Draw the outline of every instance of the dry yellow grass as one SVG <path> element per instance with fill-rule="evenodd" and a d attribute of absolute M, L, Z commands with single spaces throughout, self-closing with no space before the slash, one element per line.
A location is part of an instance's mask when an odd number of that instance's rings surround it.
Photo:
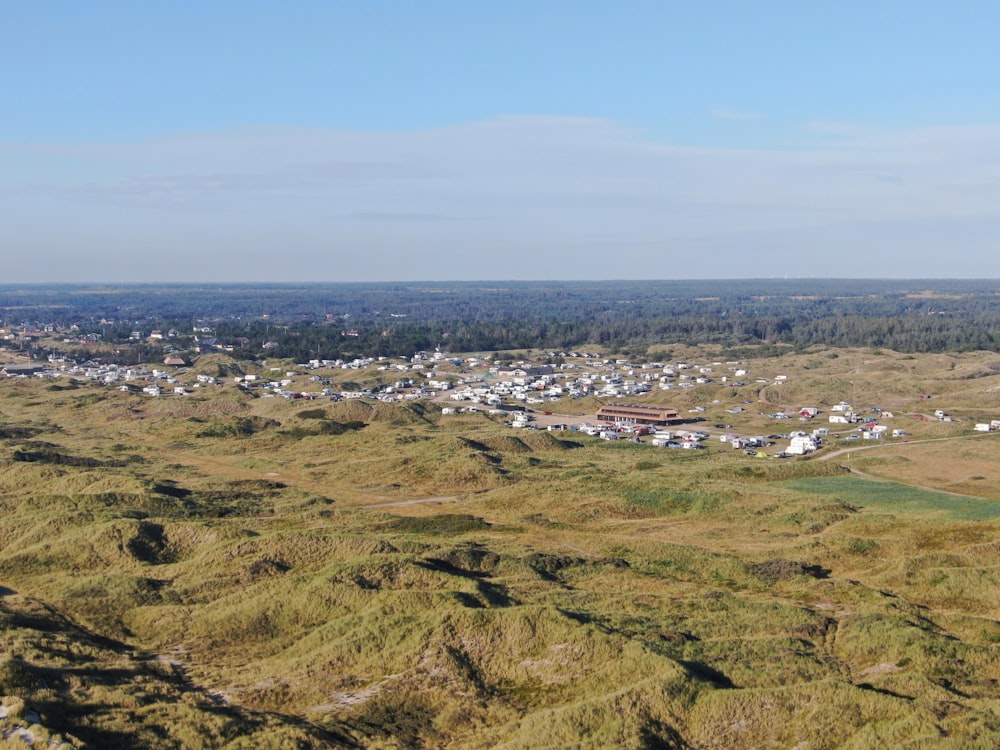
<path fill-rule="evenodd" d="M 251 399 L 223 388 L 189 399 L 152 400 L 91 387 L 55 392 L 39 381 L 0 381 L 0 410 L 7 433 L 0 458 L 0 615 L 0 637 L 12 666 L 0 675 L 0 693 L 23 702 L 2 727 L 11 728 L 30 703 L 49 732 L 127 747 L 153 746 L 158 731 L 177 747 L 593 747 L 989 747 L 996 741 L 1000 585 L 994 571 L 1000 521 L 906 513 L 904 504 L 864 507 L 866 483 L 847 498 L 821 490 L 820 481 L 844 481 L 848 463 L 878 478 L 981 497 L 998 497 L 997 441 L 991 436 L 932 443 L 918 440 L 957 436 L 998 406 L 992 353 L 909 358 L 889 352 L 819 351 L 750 364 L 753 374 L 788 374 L 787 384 L 656 394 L 681 408 L 707 403 L 744 435 L 777 430 L 760 412 L 848 400 L 897 408 L 913 442 L 822 461 L 763 462 L 720 448 L 693 453 L 507 428 L 480 414 L 443 419 L 437 407 Z M 923 423 L 901 414 L 944 408 L 963 421 Z M 337 434 L 322 429 L 331 420 L 369 425 Z M 714 353 L 690 350 L 678 355 L 694 360 Z M 723 410 L 750 399 L 740 416 Z"/>

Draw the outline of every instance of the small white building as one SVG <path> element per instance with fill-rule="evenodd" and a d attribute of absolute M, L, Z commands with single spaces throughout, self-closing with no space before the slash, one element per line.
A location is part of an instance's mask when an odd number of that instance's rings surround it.
<path fill-rule="evenodd" d="M 785 452 L 790 455 L 804 455 L 813 452 L 818 449 L 815 439 L 810 435 L 797 435 L 791 439 L 789 447 Z"/>

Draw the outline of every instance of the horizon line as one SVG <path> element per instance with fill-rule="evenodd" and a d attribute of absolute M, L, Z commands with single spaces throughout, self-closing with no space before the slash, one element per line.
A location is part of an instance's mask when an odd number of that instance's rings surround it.
<path fill-rule="evenodd" d="M 411 280 L 395 279 L 371 280 L 293 280 L 271 281 L 261 279 L 236 281 L 210 280 L 191 281 L 179 280 L 139 281 L 135 280 L 29 281 L 12 281 L 0 282 L 0 288 L 41 286 L 114 287 L 173 286 L 244 286 L 249 285 L 274 286 L 414 285 L 435 284 L 601 284 L 629 284 L 741 282 L 949 282 L 1000 283 L 1000 277 L 913 277 L 855 276 L 776 276 L 772 277 L 721 277 L 583 279 L 565 278 L 541 279 L 415 279 Z"/>

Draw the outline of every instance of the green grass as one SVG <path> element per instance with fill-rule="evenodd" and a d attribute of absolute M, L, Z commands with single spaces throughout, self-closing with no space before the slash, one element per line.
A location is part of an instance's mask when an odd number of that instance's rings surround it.
<path fill-rule="evenodd" d="M 960 496 L 918 488 L 894 482 L 869 480 L 852 476 L 830 476 L 790 480 L 777 483 L 780 487 L 816 494 L 833 496 L 844 502 L 873 512 L 898 514 L 931 515 L 944 519 L 963 520 L 982 520 L 1000 518 L 1000 502 Z"/>
<path fill-rule="evenodd" d="M 734 748 L 997 747 L 1000 643 L 1000 527 L 991 503 L 853 477 L 832 461 L 758 461 L 730 451 L 680 452 L 514 431 L 475 413 L 441 419 L 437 405 L 346 402 L 312 410 L 282 399 L 249 399 L 220 389 L 196 398 L 149 400 L 113 391 L 63 392 L 41 383 L 0 381 L 0 675 L 6 732 L 36 709 L 44 742 L 58 733 L 73 746 L 224 748 L 274 747 L 445 748 Z M 792 374 L 774 397 L 819 404 L 830 381 L 820 366 L 806 374 L 782 361 L 766 365 Z M 851 351 L 825 363 L 854 370 L 877 357 Z M 969 476 L 987 473 L 983 447 Z"/>

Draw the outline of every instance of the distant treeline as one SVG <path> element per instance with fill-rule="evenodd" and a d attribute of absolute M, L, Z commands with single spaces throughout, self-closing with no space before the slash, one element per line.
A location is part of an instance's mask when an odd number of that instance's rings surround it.
<path fill-rule="evenodd" d="M 186 285 L 99 287 L 57 285 L 36 287 L 0 286 L 0 311 L 5 327 L 52 323 L 101 333 L 105 341 L 125 342 L 133 329 L 175 328 L 190 337 L 196 326 L 208 326 L 219 342 L 235 342 L 246 351 L 259 351 L 269 341 L 268 355 L 298 359 L 404 355 L 423 350 L 510 352 L 534 347 L 566 352 L 592 343 L 617 351 L 639 353 L 656 344 L 718 344 L 734 349 L 751 345 L 777 351 L 821 345 L 883 347 L 910 353 L 998 348 L 1000 341 L 1000 280 L 813 280 L 620 281 L 598 282 L 437 282 L 394 284 L 261 285 L 190 286 Z"/>

